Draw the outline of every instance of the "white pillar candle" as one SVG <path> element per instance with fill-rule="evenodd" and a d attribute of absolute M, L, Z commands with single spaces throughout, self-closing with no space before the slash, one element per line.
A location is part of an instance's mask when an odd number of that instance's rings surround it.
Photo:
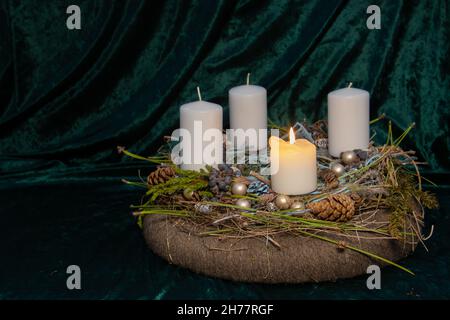
<path fill-rule="evenodd" d="M 305 139 L 295 139 L 294 133 L 291 127 L 290 134 L 290 141 L 286 142 L 280 138 L 272 136 L 269 141 L 271 149 L 270 155 L 271 163 L 271 186 L 272 190 L 278 193 L 288 195 L 295 195 L 306 194 L 316 190 L 317 186 L 316 146 Z"/>
<path fill-rule="evenodd" d="M 222 108 L 220 105 L 201 100 L 200 91 L 199 94 L 199 101 L 197 101 L 185 104 L 180 107 L 180 129 L 185 129 L 190 135 L 190 141 L 185 141 L 183 136 L 181 142 L 182 148 L 190 153 L 190 159 L 181 163 L 181 168 L 185 170 L 194 170 L 198 171 L 208 165 L 214 166 L 223 162 L 223 145 L 222 122 Z M 217 135 L 213 138 L 209 133 L 216 131 Z M 208 129 L 215 129 L 215 130 L 207 132 Z M 214 152 L 208 152 L 212 150 Z"/>
<path fill-rule="evenodd" d="M 355 149 L 367 149 L 369 144 L 369 123 L 370 119 L 369 100 L 369 92 L 360 89 L 352 88 L 350 83 L 350 87 L 336 90 L 328 94 L 328 147 L 330 155 L 335 157 L 339 157 L 341 152 L 348 151 Z"/>
<path fill-rule="evenodd" d="M 253 137 L 252 141 L 245 143 L 245 140 L 243 139 L 243 143 L 237 143 L 236 147 L 240 149 L 246 146 L 251 150 L 259 150 L 267 147 L 267 93 L 266 89 L 260 86 L 249 84 L 249 74 L 247 77 L 247 84 L 235 87 L 229 90 L 230 125 L 230 129 L 241 129 L 245 131 L 249 129 L 255 129 Z M 245 137 L 241 134 L 241 139 Z M 250 131 L 247 135 L 250 136 Z M 261 129 L 265 131 L 260 131 Z"/>

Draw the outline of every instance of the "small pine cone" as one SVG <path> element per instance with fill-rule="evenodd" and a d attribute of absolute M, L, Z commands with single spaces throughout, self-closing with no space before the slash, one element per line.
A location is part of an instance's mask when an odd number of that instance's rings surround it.
<path fill-rule="evenodd" d="M 159 167 L 154 171 L 149 174 L 147 178 L 147 184 L 150 185 L 155 185 L 161 183 L 163 183 L 172 178 L 175 176 L 175 169 L 169 166 L 162 166 L 160 167 Z"/>
<path fill-rule="evenodd" d="M 333 171 L 330 169 L 324 169 L 319 172 L 319 176 L 322 178 L 326 185 L 326 188 L 329 189 L 333 189 L 338 187 L 339 185 L 339 181 L 337 176 L 334 171 Z"/>
<path fill-rule="evenodd" d="M 266 204 L 275 200 L 276 196 L 276 194 L 272 193 L 267 193 L 269 194 L 264 194 L 259 196 L 259 202 L 260 202 L 265 205 Z"/>
<path fill-rule="evenodd" d="M 318 138 L 320 139 L 316 139 L 315 138 L 314 143 L 318 148 L 323 149 L 327 149 L 328 147 L 328 139 L 326 138 Z"/>
<path fill-rule="evenodd" d="M 271 211 L 271 212 L 279 210 L 277 206 L 272 202 L 270 202 L 266 204 L 266 209 L 267 211 Z"/>
<path fill-rule="evenodd" d="M 311 129 L 313 131 L 321 131 L 325 133 L 328 129 L 327 130 L 328 125 L 326 120 L 319 120 L 312 124 Z"/>
<path fill-rule="evenodd" d="M 323 139 L 325 139 L 327 137 L 326 134 L 320 131 L 313 131 L 312 135 L 314 140 Z"/>
<path fill-rule="evenodd" d="M 317 218 L 324 220 L 343 222 L 350 220 L 353 216 L 355 212 L 355 206 L 354 202 L 351 197 L 345 194 L 332 194 L 325 199 L 318 202 L 309 203 L 306 208 L 312 211 L 311 212 Z"/>
<path fill-rule="evenodd" d="M 327 126 L 326 122 L 322 121 L 318 121 L 312 125 L 308 127 L 309 132 L 311 132 L 314 140 L 322 139 L 326 139 L 327 137 Z"/>

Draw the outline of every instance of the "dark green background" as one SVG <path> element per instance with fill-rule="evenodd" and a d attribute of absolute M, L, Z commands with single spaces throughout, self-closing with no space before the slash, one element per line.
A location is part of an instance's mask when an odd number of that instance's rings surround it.
<path fill-rule="evenodd" d="M 0 0 L 0 298 L 105 298 L 293 298 L 315 299 L 320 298 L 450 298 L 450 235 L 448 184 L 450 170 L 449 151 L 449 1 L 139 1 L 75 0 L 71 1 Z M 179 104 L 196 99 L 195 86 L 201 86 L 204 99 L 224 105 L 225 128 L 228 121 L 227 89 L 244 82 L 247 71 L 252 73 L 252 82 L 268 88 L 270 118 L 281 125 L 304 119 L 317 120 L 326 116 L 326 94 L 353 81 L 354 86 L 371 91 L 371 117 L 384 113 L 392 120 L 397 135 L 413 121 L 416 125 L 403 146 L 416 149 L 421 160 L 430 162 L 425 174 L 444 186 L 438 191 L 443 208 L 430 213 L 427 223 L 436 225 L 434 237 L 428 243 L 430 253 L 421 248 L 403 263 L 418 274 L 415 278 L 390 268 L 383 269 L 382 290 L 374 292 L 365 289 L 365 276 L 335 283 L 281 286 L 246 285 L 204 277 L 167 264 L 147 250 L 138 229 L 129 215 L 128 205 L 139 201 L 139 191 L 120 184 L 120 177 L 135 177 L 142 164 L 117 156 L 115 145 L 123 145 L 140 154 L 152 154 L 162 142 L 161 138 L 177 127 Z M 83 290 L 74 292 L 65 289 L 66 267 L 71 264 L 81 265 Z M 82 30 L 70 31 L 66 28 L 66 7 L 77 3 L 82 9 Z M 371 3 L 381 6 L 382 30 L 368 30 L 366 9 Z M 378 143 L 385 139 L 386 121 L 373 126 Z M 141 168 L 144 175 L 151 168 Z"/>

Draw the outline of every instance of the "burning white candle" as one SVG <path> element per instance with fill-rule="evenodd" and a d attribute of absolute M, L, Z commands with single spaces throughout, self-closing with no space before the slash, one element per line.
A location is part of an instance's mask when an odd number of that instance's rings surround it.
<path fill-rule="evenodd" d="M 278 193 L 288 195 L 298 195 L 313 192 L 317 187 L 316 147 L 311 143 L 305 139 L 299 139 L 295 140 L 295 136 L 292 127 L 290 130 L 290 141 L 286 142 L 278 137 L 272 136 L 269 141 L 271 149 L 270 157 L 271 161 L 271 186 L 272 190 Z"/>
<path fill-rule="evenodd" d="M 205 165 L 215 165 L 223 162 L 223 157 L 222 113 L 222 108 L 220 105 L 204 101 L 202 101 L 199 88 L 197 88 L 199 97 L 199 101 L 197 101 L 185 104 L 180 107 L 180 123 L 181 147 L 183 152 L 181 168 L 185 170 L 199 170 L 205 167 Z"/>
<path fill-rule="evenodd" d="M 246 146 L 251 150 L 259 150 L 267 147 L 267 93 L 266 89 L 260 86 L 250 85 L 249 79 L 250 73 L 247 76 L 247 84 L 235 87 L 229 90 L 230 124 L 230 129 L 243 129 L 235 137 L 231 137 L 237 139 L 236 146 L 239 149 L 244 148 Z M 246 136 L 249 140 L 246 144 L 245 140 Z"/>
<path fill-rule="evenodd" d="M 355 149 L 367 149 L 369 144 L 369 123 L 370 119 L 369 100 L 369 93 L 364 90 L 351 88 L 351 83 L 348 88 L 336 90 L 328 94 L 328 145 L 330 156 L 339 157 L 341 152 L 348 151 Z"/>

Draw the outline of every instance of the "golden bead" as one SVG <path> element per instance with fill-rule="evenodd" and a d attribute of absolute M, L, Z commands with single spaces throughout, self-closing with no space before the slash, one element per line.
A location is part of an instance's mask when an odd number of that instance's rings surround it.
<path fill-rule="evenodd" d="M 354 151 L 346 151 L 341 153 L 341 161 L 345 164 L 351 164 L 357 161 L 358 159 L 358 157 Z"/>
<path fill-rule="evenodd" d="M 245 199 L 239 199 L 236 201 L 236 205 L 243 208 L 251 208 L 251 204 L 249 200 Z"/>
<path fill-rule="evenodd" d="M 246 195 L 247 191 L 247 186 L 243 183 L 233 183 L 232 185 L 231 192 L 235 195 Z"/>
<path fill-rule="evenodd" d="M 305 207 L 303 203 L 301 202 L 296 201 L 295 203 L 294 201 L 290 207 L 292 209 L 302 210 L 306 208 Z"/>
<path fill-rule="evenodd" d="M 189 189 L 184 189 L 183 194 L 183 196 L 185 199 L 190 201 L 193 200 L 194 193 L 195 192 Z"/>
<path fill-rule="evenodd" d="M 280 209 L 288 209 L 290 206 L 290 201 L 291 203 L 289 196 L 285 195 L 278 195 L 275 201 L 276 206 Z"/>
<path fill-rule="evenodd" d="M 345 167 L 341 164 L 337 162 L 335 162 L 331 164 L 330 168 L 336 175 L 337 176 L 341 176 L 345 171 Z"/>

